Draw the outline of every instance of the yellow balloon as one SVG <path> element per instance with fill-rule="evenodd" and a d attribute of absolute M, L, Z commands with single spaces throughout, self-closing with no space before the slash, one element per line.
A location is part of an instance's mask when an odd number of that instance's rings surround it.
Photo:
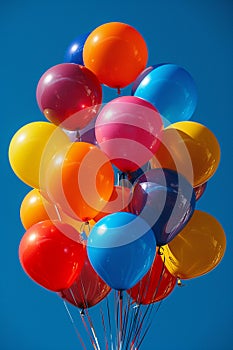
<path fill-rule="evenodd" d="M 181 279 L 189 279 L 203 275 L 215 268 L 220 262 L 225 253 L 226 245 L 226 237 L 223 229 L 220 223 L 212 216 L 208 213 L 196 210 L 188 223 L 182 231 L 167 245 L 163 246 L 164 250 L 163 251 L 165 258 L 165 264 L 171 274 Z"/>
<path fill-rule="evenodd" d="M 172 124 L 165 128 L 162 136 L 161 145 L 157 152 L 151 161 L 152 168 L 161 167 L 176 170 L 187 178 L 194 187 L 198 186 L 206 182 L 216 171 L 220 161 L 220 147 L 218 141 L 213 133 L 205 126 L 199 123 L 191 121 L 184 121 Z"/>
<path fill-rule="evenodd" d="M 17 131 L 10 142 L 9 149 L 9 159 L 12 169 L 19 178 L 28 185 L 32 187 L 39 188 L 40 169 L 40 165 L 42 157 L 43 156 L 43 161 L 51 159 L 52 157 L 61 147 L 70 142 L 68 136 L 60 128 L 49 122 L 33 122 L 24 126 Z M 48 142 L 53 134 L 53 142 Z M 43 154 L 46 147 L 46 155 Z"/>

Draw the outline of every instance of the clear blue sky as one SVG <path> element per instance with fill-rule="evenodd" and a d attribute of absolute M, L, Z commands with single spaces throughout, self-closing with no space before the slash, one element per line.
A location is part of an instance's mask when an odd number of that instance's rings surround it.
<path fill-rule="evenodd" d="M 209 212 L 219 220 L 225 229 L 227 240 L 227 251 L 220 265 L 206 276 L 187 281 L 185 288 L 177 288 L 164 302 L 155 316 L 151 329 L 144 343 L 143 349 L 184 350 L 233 350 L 233 280 L 232 197 L 232 162 L 233 70 L 232 66 L 233 52 L 233 2 L 229 0 L 189 0 L 139 1 L 135 0 L 99 1 L 80 1 L 76 0 L 56 1 L 11 0 L 1 2 L 0 9 L 1 54 L 0 59 L 1 95 L 1 115 L 2 119 L 1 138 L 1 224 L 0 255 L 1 277 L 0 347 L 4 350 L 77 350 L 81 348 L 61 301 L 57 296 L 33 283 L 23 272 L 18 261 L 18 244 L 24 232 L 19 217 L 19 208 L 22 200 L 29 190 L 11 171 L 8 161 L 7 150 L 12 136 L 22 126 L 35 120 L 44 120 L 36 104 L 35 93 L 37 83 L 43 72 L 53 65 L 63 62 L 64 50 L 77 35 L 89 32 L 102 23 L 114 21 L 121 21 L 132 25 L 145 37 L 149 50 L 149 65 L 164 62 L 176 63 L 186 68 L 195 79 L 198 89 L 198 105 L 192 120 L 202 123 L 212 130 L 218 138 L 222 152 L 221 163 L 214 177 L 210 180 L 205 194 L 198 203 L 197 209 Z M 105 102 L 115 96 L 115 92 L 106 92 Z"/>

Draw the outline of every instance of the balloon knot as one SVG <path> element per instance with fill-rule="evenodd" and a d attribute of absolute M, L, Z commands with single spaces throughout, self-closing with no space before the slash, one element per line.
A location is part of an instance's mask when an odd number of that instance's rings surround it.
<path fill-rule="evenodd" d="M 82 316 L 85 316 L 85 312 L 83 308 L 80 312 L 81 317 Z"/>
<path fill-rule="evenodd" d="M 121 93 L 120 87 L 117 87 L 117 94 L 120 95 Z"/>
<path fill-rule="evenodd" d="M 178 278 L 177 281 L 177 285 L 180 287 L 184 287 L 185 286 L 182 282 L 180 278 Z"/>
<path fill-rule="evenodd" d="M 164 248 L 160 246 L 159 246 L 158 250 L 158 254 L 161 255 L 165 254 L 163 253 L 164 249 Z"/>

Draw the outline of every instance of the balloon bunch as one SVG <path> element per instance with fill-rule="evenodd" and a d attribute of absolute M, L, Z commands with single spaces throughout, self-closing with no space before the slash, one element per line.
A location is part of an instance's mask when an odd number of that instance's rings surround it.
<path fill-rule="evenodd" d="M 174 64 L 162 64 L 146 67 L 148 56 L 147 46 L 141 34 L 130 25 L 117 22 L 102 24 L 90 33 L 81 35 L 73 41 L 66 51 L 65 62 L 52 67 L 41 76 L 36 91 L 38 106 L 48 121 L 30 123 L 18 130 L 10 142 L 9 158 L 12 169 L 21 180 L 33 188 L 23 200 L 20 210 L 21 221 L 26 231 L 19 245 L 19 258 L 24 271 L 37 283 L 47 289 L 56 292 L 65 301 L 81 309 L 81 318 L 94 349 L 100 349 L 99 341 L 89 314 L 89 307 L 106 302 L 108 323 L 104 318 L 101 305 L 102 321 L 106 348 L 129 349 L 138 349 L 147 331 L 144 327 L 154 305 L 168 296 L 173 290 L 178 280 L 196 277 L 211 271 L 221 260 L 224 254 L 226 243 L 224 231 L 216 219 L 209 214 L 195 209 L 196 202 L 204 193 L 207 182 L 216 171 L 220 158 L 220 149 L 217 139 L 206 126 L 189 120 L 193 114 L 197 103 L 196 86 L 191 76 L 185 69 Z M 133 84 L 131 96 L 120 96 L 102 105 L 102 84 L 117 89 L 119 95 L 123 87 Z M 112 288 L 115 292 L 113 312 L 115 321 L 111 318 L 109 300 Z M 114 339 L 113 323 L 116 327 Z"/>

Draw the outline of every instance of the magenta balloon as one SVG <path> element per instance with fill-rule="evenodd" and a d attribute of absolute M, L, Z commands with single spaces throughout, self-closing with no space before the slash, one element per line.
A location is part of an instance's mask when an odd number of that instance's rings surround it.
<path fill-rule="evenodd" d="M 163 128 L 162 118 L 156 108 L 146 101 L 134 96 L 124 96 L 115 99 L 105 105 L 96 120 L 95 131 L 97 141 L 102 151 L 106 153 L 109 158 L 114 165 L 124 172 L 132 172 L 142 166 L 154 156 L 160 144 L 161 133 Z"/>
<path fill-rule="evenodd" d="M 97 78 L 90 70 L 83 66 L 71 63 L 63 63 L 52 67 L 43 74 L 38 83 L 36 93 L 37 102 L 41 111 L 43 112 L 46 118 L 55 124 L 69 130 L 74 130 L 83 129 L 96 115 L 99 110 L 102 99 L 102 88 Z"/>

